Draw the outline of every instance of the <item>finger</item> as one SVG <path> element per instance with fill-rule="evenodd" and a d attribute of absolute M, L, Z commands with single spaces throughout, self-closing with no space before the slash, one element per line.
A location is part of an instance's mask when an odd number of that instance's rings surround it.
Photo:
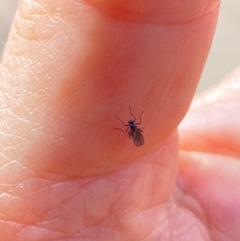
<path fill-rule="evenodd" d="M 189 238 L 207 240 L 210 235 L 212 240 L 225 240 L 221 237 L 226 237 L 230 240 L 239 240 L 240 236 L 240 232 L 238 227 L 240 214 L 240 191 L 239 193 L 240 178 L 239 174 L 240 166 L 239 158 L 231 157 L 226 155 L 198 152 L 186 152 L 182 151 L 180 154 L 180 165 L 179 174 L 177 182 L 177 189 L 175 197 L 179 211 L 175 210 L 176 220 L 186 220 L 186 225 L 184 222 L 184 228 L 198 227 L 199 232 L 191 232 L 187 234 Z M 183 214 L 182 209 L 189 210 Z M 178 231 L 182 232 L 181 226 Z M 177 234 L 179 232 L 175 230 Z"/>
<path fill-rule="evenodd" d="M 79 5 L 78 1 L 59 1 L 52 3 L 42 0 L 29 5 L 24 1 L 20 4 L 9 39 L 2 66 L 2 75 L 4 99 L 8 113 L 4 112 L 4 119 L 12 123 L 10 127 L 2 128 L 9 131 L 7 135 L 15 137 L 6 141 L 21 147 L 22 161 L 35 160 L 30 163 L 35 170 L 47 169 L 47 171 L 57 170 L 64 174 L 82 175 L 86 172 L 95 172 L 91 166 L 103 167 L 103 172 L 114 163 L 121 163 L 123 159 L 128 162 L 144 154 L 157 143 L 157 149 L 161 139 L 173 132 L 188 108 L 209 49 L 216 22 L 218 2 L 211 4 L 207 1 L 188 5 L 187 12 L 181 8 L 182 13 L 173 12 L 173 16 L 168 16 L 167 12 L 179 6 L 176 2 L 174 6 L 156 1 L 157 7 L 149 7 L 145 15 L 141 16 L 142 9 L 132 9 L 135 5 L 131 6 L 119 4 L 120 12 L 129 7 L 130 14 L 128 22 L 105 14 L 95 7 L 88 4 Z M 137 153 L 132 151 L 132 145 L 112 129 L 116 123 L 114 119 L 115 115 L 128 119 L 128 104 L 134 105 L 134 112 L 139 113 L 144 109 L 145 115 L 144 123 L 149 127 L 144 134 L 149 147 L 138 149 Z M 110 2 L 102 2 L 104 9 L 119 9 Z M 135 15 L 142 20 L 132 22 Z M 16 150 L 14 158 L 19 155 Z"/>
<path fill-rule="evenodd" d="M 205 92 L 195 99 L 189 112 L 180 126 L 180 132 L 181 148 L 188 150 L 211 152 L 222 154 L 226 154 L 239 157 L 240 155 L 240 115 L 238 110 L 240 109 L 240 69 L 238 68 L 222 82 Z"/>

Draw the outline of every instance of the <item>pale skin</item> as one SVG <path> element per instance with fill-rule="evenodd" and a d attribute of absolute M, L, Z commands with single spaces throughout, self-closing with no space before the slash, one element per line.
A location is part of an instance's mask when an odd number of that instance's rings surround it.
<path fill-rule="evenodd" d="M 191 241 L 240 241 L 240 111 L 240 68 L 218 85 L 193 100 L 194 93 L 210 48 L 218 17 L 219 1 L 200 0 L 152 1 L 137 0 L 127 1 L 109 1 L 43 0 L 21 1 L 6 46 L 0 70 L 1 88 L 0 133 L 0 240 L 8 241 L 43 240 L 72 240 Z M 112 127 L 122 127 L 115 116 L 120 117 L 126 123 L 131 118 L 128 108 L 130 104 L 136 118 L 144 110 L 141 127 L 144 131 L 145 145 L 136 148 L 128 137 Z M 177 132 L 179 125 L 179 139 Z"/>

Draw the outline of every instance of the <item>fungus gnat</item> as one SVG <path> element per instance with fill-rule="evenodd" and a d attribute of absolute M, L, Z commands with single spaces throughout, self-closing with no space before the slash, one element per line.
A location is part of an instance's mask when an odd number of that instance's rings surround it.
<path fill-rule="evenodd" d="M 141 113 L 140 117 L 140 121 L 139 123 L 135 123 L 136 119 L 134 115 L 132 113 L 131 108 L 129 105 L 129 110 L 131 115 L 133 116 L 134 120 L 130 120 L 129 119 L 128 124 L 124 124 L 124 123 L 120 118 L 116 117 L 119 121 L 121 121 L 124 126 L 128 128 L 125 131 L 119 128 L 112 128 L 122 131 L 124 133 L 128 132 L 128 135 L 131 140 L 131 137 L 135 145 L 136 146 L 138 147 L 143 145 L 144 143 L 144 138 L 142 134 L 143 130 L 136 125 L 141 125 L 141 117 L 144 111 Z"/>

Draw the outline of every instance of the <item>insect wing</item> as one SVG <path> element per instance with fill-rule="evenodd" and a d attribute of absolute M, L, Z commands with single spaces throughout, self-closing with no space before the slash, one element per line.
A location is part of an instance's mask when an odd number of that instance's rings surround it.
<path fill-rule="evenodd" d="M 139 128 L 135 128 L 137 129 L 132 133 L 132 138 L 135 145 L 138 146 L 138 147 L 143 145 L 144 143 L 144 138 L 142 134 L 140 129 Z"/>

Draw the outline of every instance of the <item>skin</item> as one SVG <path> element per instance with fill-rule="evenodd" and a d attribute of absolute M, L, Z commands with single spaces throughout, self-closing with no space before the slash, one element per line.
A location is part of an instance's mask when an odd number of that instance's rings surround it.
<path fill-rule="evenodd" d="M 0 240 L 8 241 L 39 240 L 96 240 L 193 241 L 235 241 L 240 240 L 240 143 L 240 103 L 240 69 L 236 71 L 221 83 L 192 101 L 196 87 L 207 57 L 216 25 L 220 3 L 216 0 L 148 1 L 138 0 L 126 1 L 100 0 L 79 1 L 73 0 L 43 0 L 29 1 L 25 0 L 20 2 L 5 50 L 0 70 L 1 87 L 0 133 Z M 144 110 L 141 127 L 144 131 L 145 145 L 137 148 L 127 136 L 112 127 L 123 128 L 115 116 L 127 121 L 131 118 L 128 108 L 129 103 L 136 118 Z"/>

